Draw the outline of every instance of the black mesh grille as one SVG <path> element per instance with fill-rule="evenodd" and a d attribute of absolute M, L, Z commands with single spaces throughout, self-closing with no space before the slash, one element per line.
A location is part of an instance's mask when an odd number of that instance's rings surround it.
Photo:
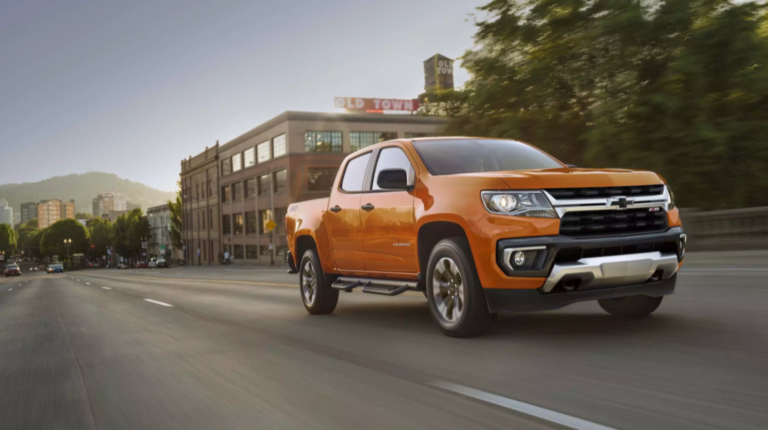
<path fill-rule="evenodd" d="M 569 236 L 590 236 L 615 235 L 664 231 L 667 227 L 667 219 L 666 212 L 659 208 L 637 208 L 639 209 L 566 212 L 561 219 L 560 235 Z"/>
<path fill-rule="evenodd" d="M 657 242 L 651 242 L 631 244 L 619 246 L 597 247 L 582 247 L 578 246 L 565 248 L 558 250 L 554 260 L 554 264 L 570 262 L 576 262 L 582 258 L 586 258 L 643 253 L 657 251 L 664 253 L 678 253 L 677 244 L 675 241 L 659 241 Z"/>
<path fill-rule="evenodd" d="M 608 187 L 598 188 L 579 188 L 551 189 L 545 190 L 556 199 L 576 199 L 603 198 L 617 196 L 622 196 L 631 197 L 659 195 L 663 193 L 664 185 L 647 185 L 643 186 Z"/>

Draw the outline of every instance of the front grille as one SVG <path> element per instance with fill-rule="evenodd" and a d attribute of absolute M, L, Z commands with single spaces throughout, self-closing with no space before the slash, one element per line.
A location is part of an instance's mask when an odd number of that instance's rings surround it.
<path fill-rule="evenodd" d="M 664 191 L 664 185 L 646 185 L 644 186 L 605 187 L 599 188 L 578 188 L 550 189 L 546 190 L 550 195 L 556 199 L 579 199 L 602 198 L 621 196 L 632 197 L 661 195 Z"/>
<path fill-rule="evenodd" d="M 661 241 L 640 243 L 617 246 L 595 247 L 583 247 L 579 246 L 563 248 L 557 251 L 554 262 L 556 264 L 575 262 L 583 258 L 587 258 L 622 255 L 644 253 L 657 251 L 663 253 L 678 253 L 677 243 L 673 240 Z"/>
<path fill-rule="evenodd" d="M 560 235 L 569 236 L 599 236 L 644 233 L 662 231 L 667 228 L 667 215 L 665 211 L 659 208 L 637 208 L 624 210 L 603 210 L 566 212 L 561 219 Z"/>

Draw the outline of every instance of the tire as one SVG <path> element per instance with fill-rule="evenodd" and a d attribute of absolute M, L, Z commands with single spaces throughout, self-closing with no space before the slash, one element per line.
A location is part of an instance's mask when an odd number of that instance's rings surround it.
<path fill-rule="evenodd" d="M 440 241 L 432 250 L 429 260 L 426 278 L 427 284 L 427 295 L 431 314 L 441 332 L 449 337 L 470 337 L 482 335 L 489 331 L 496 315 L 489 313 L 485 296 L 474 266 L 469 245 L 465 238 L 457 237 Z"/>
<path fill-rule="evenodd" d="M 304 306 L 310 314 L 316 315 L 332 313 L 337 305 L 339 294 L 338 290 L 331 288 L 331 284 L 330 280 L 324 273 L 319 260 L 316 250 L 310 248 L 304 254 L 301 260 L 299 273 L 300 275 L 300 292 Z"/>
<path fill-rule="evenodd" d="M 641 317 L 649 315 L 655 311 L 661 303 L 664 296 L 654 297 L 639 295 L 631 296 L 617 298 L 597 300 L 602 309 L 612 315 L 622 317 Z"/>

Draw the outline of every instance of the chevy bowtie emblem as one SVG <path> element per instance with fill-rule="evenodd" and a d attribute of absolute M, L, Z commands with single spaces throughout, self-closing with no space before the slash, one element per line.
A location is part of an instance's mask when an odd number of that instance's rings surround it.
<path fill-rule="evenodd" d="M 628 206 L 628 204 L 633 204 L 635 199 L 628 199 L 624 196 L 618 196 L 616 197 L 611 197 L 606 200 L 606 206 L 618 206 L 622 209 L 626 209 Z"/>

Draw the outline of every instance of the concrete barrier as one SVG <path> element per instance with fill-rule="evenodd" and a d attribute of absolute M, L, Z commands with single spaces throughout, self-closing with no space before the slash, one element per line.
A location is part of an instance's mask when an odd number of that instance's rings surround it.
<path fill-rule="evenodd" d="M 768 249 L 768 206 L 750 208 L 715 211 L 702 211 L 695 209 L 680 209 L 684 229 L 689 238 L 688 250 L 695 251 Z"/>

